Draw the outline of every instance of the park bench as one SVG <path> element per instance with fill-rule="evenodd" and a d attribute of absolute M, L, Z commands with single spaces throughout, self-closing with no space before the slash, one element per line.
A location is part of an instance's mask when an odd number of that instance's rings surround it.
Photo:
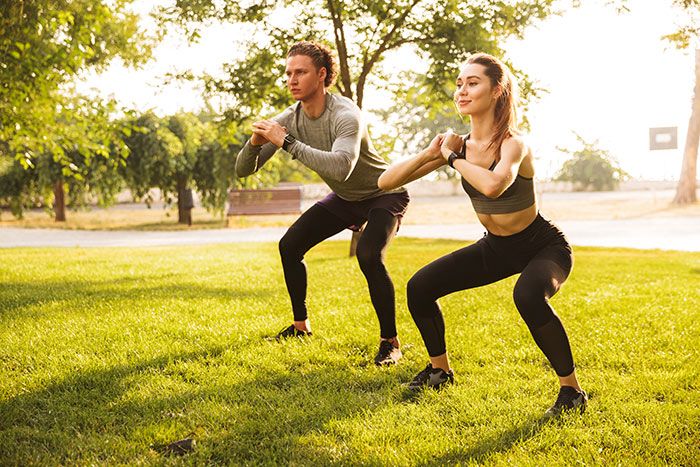
<path fill-rule="evenodd" d="M 291 184 L 271 188 L 255 189 L 229 189 L 229 208 L 227 212 L 227 225 L 231 226 L 236 216 L 278 214 L 301 214 L 302 186 Z M 353 232 L 350 248 L 350 257 L 355 255 L 361 232 Z"/>
<path fill-rule="evenodd" d="M 302 193 L 300 185 L 287 185 L 269 188 L 257 189 L 233 189 L 229 191 L 229 208 L 226 216 L 261 215 L 284 214 L 297 214 L 301 213 L 301 203 Z"/>

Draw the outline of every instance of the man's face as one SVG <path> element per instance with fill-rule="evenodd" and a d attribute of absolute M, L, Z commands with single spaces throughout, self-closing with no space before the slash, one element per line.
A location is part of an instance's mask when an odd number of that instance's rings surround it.
<path fill-rule="evenodd" d="M 321 68 L 317 70 L 311 58 L 305 55 L 295 55 L 287 58 L 286 73 L 287 81 L 287 85 L 294 99 L 300 101 L 304 101 L 318 92 L 319 88 L 323 89 L 326 72 L 325 68 Z"/>

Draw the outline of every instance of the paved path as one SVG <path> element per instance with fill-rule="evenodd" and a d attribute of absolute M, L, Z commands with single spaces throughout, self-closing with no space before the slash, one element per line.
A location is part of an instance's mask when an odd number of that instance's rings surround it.
<path fill-rule="evenodd" d="M 242 242 L 273 242 L 279 240 L 286 229 L 280 228 L 223 229 L 156 232 L 128 231 L 84 231 L 49 229 L 0 228 L 0 247 L 104 247 L 208 244 Z M 692 251 L 700 251 L 700 217 L 670 217 L 649 219 L 565 221 L 557 222 L 573 245 Z M 475 240 L 483 235 L 484 229 L 479 224 L 460 224 L 456 225 L 403 225 L 399 233 L 400 237 L 437 238 Z M 346 230 L 333 239 L 350 239 L 350 232 Z"/>

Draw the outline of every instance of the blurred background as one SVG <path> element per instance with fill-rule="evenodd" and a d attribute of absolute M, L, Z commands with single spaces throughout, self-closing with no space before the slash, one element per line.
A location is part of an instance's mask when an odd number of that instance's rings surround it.
<path fill-rule="evenodd" d="M 698 1 L 686 0 L 577 2 L 568 0 L 454 2 L 445 0 L 339 1 L 51 1 L 2 1 L 0 74 L 2 78 L 0 118 L 0 225 L 29 227 L 118 228 L 219 227 L 229 208 L 229 190 L 302 184 L 302 209 L 326 192 L 317 176 L 281 153 L 254 176 L 236 180 L 233 170 L 236 154 L 249 135 L 252 121 L 275 114 L 293 102 L 284 86 L 285 53 L 290 44 L 303 38 L 324 41 L 338 52 L 341 73 L 332 91 L 352 98 L 366 113 L 377 150 L 390 161 L 421 150 L 436 132 L 450 128 L 466 134 L 470 124 L 457 117 L 451 99 L 456 74 L 462 61 L 473 51 L 491 52 L 505 60 L 516 74 L 523 90 L 523 128 L 536 155 L 541 208 L 557 219 L 665 215 L 697 216 L 696 167 L 700 118 L 692 114 L 698 70 L 696 62 Z M 436 222 L 430 215 L 465 203 L 451 170 L 443 169 L 410 187 L 416 201 L 406 220 L 418 224 Z M 266 217 L 233 223 L 237 226 L 286 224 L 288 217 Z M 449 218 L 457 222 L 475 221 L 466 206 L 463 213 Z"/>

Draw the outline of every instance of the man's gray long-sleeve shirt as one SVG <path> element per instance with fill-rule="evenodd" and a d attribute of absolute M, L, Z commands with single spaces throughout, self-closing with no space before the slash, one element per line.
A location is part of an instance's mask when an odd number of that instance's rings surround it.
<path fill-rule="evenodd" d="M 377 187 L 377 180 L 387 167 L 387 163 L 377 154 L 369 137 L 368 131 L 360 110 L 353 101 L 345 97 L 327 93 L 325 109 L 321 115 L 314 119 L 308 117 L 301 108 L 301 103 L 296 103 L 273 118 L 298 140 L 288 147 L 288 151 L 293 157 L 318 174 L 337 195 L 348 201 L 358 201 L 374 197 L 385 193 Z M 248 141 L 238 155 L 236 163 L 236 172 L 239 177 L 245 177 L 255 172 L 274 155 L 279 148 L 270 142 L 256 147 Z M 400 188 L 391 192 L 403 192 L 405 188 Z"/>

